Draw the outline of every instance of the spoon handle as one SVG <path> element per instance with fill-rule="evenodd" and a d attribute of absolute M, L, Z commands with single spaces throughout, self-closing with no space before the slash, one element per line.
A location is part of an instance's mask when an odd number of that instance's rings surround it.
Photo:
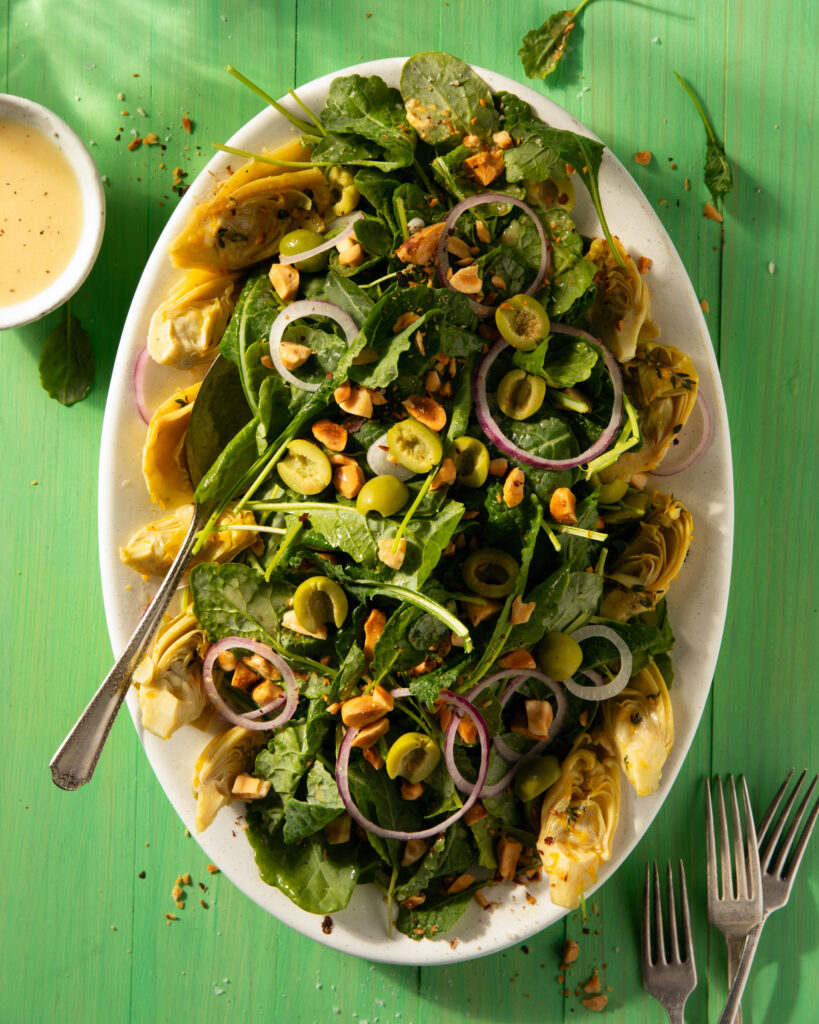
<path fill-rule="evenodd" d="M 162 584 L 144 614 L 124 651 L 102 683 L 50 762 L 53 782 L 60 788 L 71 792 L 90 781 L 115 718 L 130 687 L 132 675 L 153 638 L 181 577 L 187 568 L 196 536 L 206 521 L 207 513 L 203 505 L 197 504 L 184 540 Z"/>

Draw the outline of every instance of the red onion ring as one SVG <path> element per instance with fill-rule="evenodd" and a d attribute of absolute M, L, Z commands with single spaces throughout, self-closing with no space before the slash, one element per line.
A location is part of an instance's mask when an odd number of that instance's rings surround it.
<path fill-rule="evenodd" d="M 534 280 L 524 294 L 533 295 L 543 282 L 550 266 L 551 250 L 541 222 L 534 210 L 520 199 L 501 193 L 488 192 L 472 196 L 456 204 L 450 211 L 445 221 L 437 253 L 439 279 L 445 287 L 452 289 L 447 276 L 450 266 L 447 242 L 453 233 L 454 226 L 466 210 L 476 206 L 491 203 L 515 206 L 525 212 L 532 220 L 537 230 L 542 248 L 541 260 Z M 483 317 L 491 315 L 494 310 L 470 298 L 469 303 L 474 312 Z"/>
<path fill-rule="evenodd" d="M 135 364 L 133 375 L 133 386 L 135 406 L 139 415 L 146 425 L 149 423 L 151 417 L 147 405 L 144 392 L 144 374 L 149 355 L 147 346 L 140 351 Z"/>
<path fill-rule="evenodd" d="M 484 433 L 498 449 L 526 464 L 539 469 L 558 470 L 574 468 L 591 461 L 606 451 L 616 436 L 621 425 L 623 413 L 622 392 L 622 377 L 616 359 L 606 346 L 583 330 L 566 325 L 552 323 L 550 332 L 567 334 L 577 337 L 594 346 L 601 354 L 612 381 L 613 399 L 611 418 L 598 440 L 578 456 L 569 459 L 551 460 L 535 456 L 513 443 L 500 429 L 490 413 L 486 391 L 488 374 L 496 358 L 508 345 L 502 338 L 493 346 L 484 358 L 473 378 L 472 386 L 477 418 Z"/>
<path fill-rule="evenodd" d="M 708 447 L 712 438 L 713 430 L 713 422 L 710 409 L 700 389 L 698 389 L 695 405 L 699 408 L 701 419 L 700 429 L 701 435 L 697 444 L 693 451 L 688 455 L 677 465 L 672 464 L 666 468 L 665 464 L 668 452 L 659 467 L 649 471 L 653 476 L 666 477 L 680 473 L 691 467 L 704 453 Z"/>
<path fill-rule="evenodd" d="M 267 645 L 244 637 L 232 636 L 220 641 L 209 648 L 203 664 L 203 682 L 208 698 L 223 717 L 232 724 L 249 730 L 264 731 L 273 729 L 285 724 L 294 715 L 298 702 L 298 689 L 295 677 L 289 665 Z M 270 721 L 257 721 L 257 719 L 282 705 L 283 698 L 279 697 L 269 702 L 257 710 L 241 714 L 235 713 L 226 703 L 218 693 L 213 676 L 213 665 L 218 654 L 225 650 L 237 648 L 250 650 L 272 663 L 280 671 L 286 692 L 283 711 L 278 717 Z"/>
<path fill-rule="evenodd" d="M 626 686 L 631 678 L 633 663 L 632 653 L 625 641 L 612 629 L 603 625 L 587 625 L 573 632 L 570 636 L 577 642 L 594 637 L 601 637 L 611 642 L 617 648 L 621 660 L 620 669 L 615 677 L 608 683 L 604 683 L 598 674 L 587 671 L 583 673 L 595 683 L 595 687 L 582 686 L 569 677 L 563 684 L 575 697 L 590 701 L 602 701 L 618 695 Z"/>
<path fill-rule="evenodd" d="M 481 751 L 481 759 L 476 782 L 460 809 L 441 822 L 429 828 L 413 832 L 408 832 L 383 828 L 365 817 L 352 800 L 349 787 L 348 766 L 352 744 L 359 730 L 355 728 L 348 728 L 340 745 L 336 765 L 336 781 L 338 790 L 347 812 L 366 830 L 382 838 L 405 841 L 428 838 L 439 834 L 462 817 L 476 802 L 486 777 L 489 757 L 489 739 L 487 726 L 483 718 L 467 700 L 447 690 L 442 690 L 438 698 L 454 705 L 472 718 L 477 728 Z M 391 691 L 393 698 L 410 696 L 410 690 L 401 688 Z"/>
<path fill-rule="evenodd" d="M 484 786 L 480 794 L 481 799 L 498 796 L 507 787 L 518 770 L 553 742 L 562 729 L 568 712 L 568 703 L 558 683 L 539 671 L 531 670 L 510 669 L 499 672 L 487 677 L 474 687 L 467 696 L 470 703 L 487 687 L 504 678 L 511 676 L 517 677 L 506 689 L 500 701 L 501 709 L 528 678 L 535 678 L 546 684 L 554 693 L 557 704 L 557 711 L 549 729 L 547 738 L 538 742 L 523 756 L 513 751 L 497 736 L 493 737 L 495 748 L 504 760 L 512 762 L 511 768 L 499 781 L 489 786 Z M 445 736 L 445 757 L 448 770 L 456 787 L 462 792 L 470 792 L 473 785 L 463 778 L 454 761 L 454 742 L 458 723 L 462 716 L 456 713 L 448 724 Z"/>
<path fill-rule="evenodd" d="M 332 319 L 341 326 L 349 346 L 358 334 L 358 328 L 350 315 L 336 304 L 320 300 L 299 300 L 284 307 L 270 328 L 269 347 L 271 358 L 280 376 L 294 386 L 304 391 L 313 392 L 317 391 L 321 385 L 302 381 L 285 368 L 281 355 L 280 347 L 284 331 L 292 322 L 307 316 L 322 316 Z"/>
<path fill-rule="evenodd" d="M 334 225 L 342 221 L 347 221 L 342 230 L 315 247 L 296 254 L 286 255 L 279 254 L 279 264 L 290 265 L 320 254 L 335 246 L 353 233 L 355 222 L 363 218 L 364 214 L 360 211 L 356 211 L 334 221 L 328 226 L 327 230 L 331 230 Z"/>

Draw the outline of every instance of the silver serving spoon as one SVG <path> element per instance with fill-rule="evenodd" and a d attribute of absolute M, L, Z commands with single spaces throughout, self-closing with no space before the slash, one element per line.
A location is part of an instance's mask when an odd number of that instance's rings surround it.
<path fill-rule="evenodd" d="M 195 503 L 191 522 L 182 545 L 158 591 L 148 607 L 125 649 L 55 754 L 49 765 L 54 783 L 63 790 L 73 791 L 90 781 L 111 728 L 130 686 L 133 673 L 145 654 L 161 622 L 165 611 L 189 563 L 197 534 L 203 528 L 215 507 L 215 501 Z M 238 372 L 229 361 L 219 356 L 209 370 L 195 399 L 186 440 L 186 459 L 192 483 L 195 488 L 227 443 L 253 416 L 245 398 Z"/>

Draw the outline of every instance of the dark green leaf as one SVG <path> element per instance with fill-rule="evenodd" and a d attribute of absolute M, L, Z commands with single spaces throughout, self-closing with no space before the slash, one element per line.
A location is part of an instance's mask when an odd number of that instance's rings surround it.
<path fill-rule="evenodd" d="M 234 634 L 269 643 L 278 633 L 279 617 L 287 608 L 293 589 L 290 585 L 274 580 L 268 583 L 249 566 L 237 563 L 218 565 L 214 563 L 204 563 L 191 570 L 190 581 L 195 616 L 212 642 Z"/>
<path fill-rule="evenodd" d="M 402 800 L 398 780 L 391 780 L 385 770 L 377 771 L 364 760 L 357 760 L 349 764 L 348 775 L 352 798 L 365 817 L 376 822 L 383 828 L 398 831 L 418 831 L 421 827 L 420 811 L 415 802 Z M 372 846 L 383 860 L 392 867 L 399 867 L 404 844 L 397 840 L 384 839 L 368 831 L 367 838 Z"/>
<path fill-rule="evenodd" d="M 359 75 L 335 78 L 332 82 L 325 107 L 320 117 L 323 125 L 331 131 L 355 134 L 376 143 L 388 156 L 389 167 L 382 163 L 383 170 L 411 165 L 416 138 L 406 121 L 401 95 L 377 76 L 364 77 Z"/>
<path fill-rule="evenodd" d="M 94 355 L 89 336 L 80 323 L 70 312 L 70 303 L 66 303 L 64 319 L 52 331 L 46 339 L 39 361 L 40 384 L 48 392 L 49 396 L 68 407 L 83 399 L 90 389 L 94 378 Z"/>
<path fill-rule="evenodd" d="M 339 815 L 344 809 L 335 779 L 324 767 L 320 761 L 315 761 L 307 774 L 307 801 L 290 799 L 285 802 L 284 814 L 283 840 L 287 845 L 314 834 Z"/>
<path fill-rule="evenodd" d="M 398 915 L 396 925 L 399 931 L 417 941 L 426 938 L 436 938 L 448 931 L 454 926 L 466 910 L 476 893 L 486 882 L 475 882 L 463 891 L 453 895 L 443 893 L 427 898 L 425 903 L 411 910 L 407 910 L 403 905 L 399 905 Z"/>
<path fill-rule="evenodd" d="M 437 839 L 418 864 L 411 878 L 396 889 L 395 898 L 400 901 L 423 892 L 434 878 L 449 875 L 458 875 L 466 871 L 471 865 L 473 858 L 465 828 L 460 823 L 456 823 Z"/>
<path fill-rule="evenodd" d="M 404 65 L 401 77 L 401 91 L 410 121 L 425 142 L 448 149 L 458 144 L 465 135 L 472 134 L 488 139 L 499 125 L 491 91 L 484 81 L 464 62 L 448 54 L 434 50 L 413 55 Z"/>
<path fill-rule="evenodd" d="M 707 142 L 706 156 L 704 168 L 704 181 L 711 194 L 715 204 L 719 208 L 723 198 L 733 190 L 733 177 L 730 165 L 725 155 L 724 148 L 720 142 L 701 104 L 690 87 L 678 73 L 674 72 L 678 80 L 694 104 L 705 127 Z"/>
<path fill-rule="evenodd" d="M 588 0 L 583 0 L 575 10 L 555 12 L 537 29 L 532 30 L 524 36 L 521 47 L 518 52 L 525 72 L 528 77 L 542 79 L 553 72 L 564 55 L 575 25 L 576 16 Z"/>

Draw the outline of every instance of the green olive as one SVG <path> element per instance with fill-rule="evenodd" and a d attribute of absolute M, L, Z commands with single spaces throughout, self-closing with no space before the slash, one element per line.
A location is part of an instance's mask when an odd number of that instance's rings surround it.
<path fill-rule="evenodd" d="M 340 217 L 350 213 L 357 207 L 360 198 L 360 194 L 354 183 L 353 174 L 345 168 L 338 166 L 334 166 L 329 169 L 327 177 L 332 191 L 334 202 L 332 210 L 335 217 Z"/>
<path fill-rule="evenodd" d="M 486 446 L 476 438 L 464 436 L 454 440 L 447 452 L 447 457 L 451 459 L 455 465 L 459 483 L 471 488 L 479 488 L 483 486 L 488 476 L 490 458 Z"/>
<path fill-rule="evenodd" d="M 393 743 L 386 757 L 386 767 L 388 775 L 391 779 L 401 776 L 413 784 L 422 782 L 434 771 L 440 759 L 441 753 L 435 741 L 425 734 L 414 732 L 404 734 Z"/>
<path fill-rule="evenodd" d="M 579 644 L 568 634 L 560 632 L 549 632 L 543 637 L 536 650 L 536 659 L 541 670 L 555 681 L 563 681 L 574 675 L 582 663 L 583 653 Z"/>
<path fill-rule="evenodd" d="M 528 373 L 521 369 L 515 369 L 506 374 L 500 382 L 497 391 L 497 402 L 503 413 L 516 420 L 524 420 L 535 414 L 541 407 L 545 398 L 546 386 L 544 379 Z"/>
<path fill-rule="evenodd" d="M 314 231 L 306 229 L 296 229 L 285 234 L 280 240 L 279 249 L 280 255 L 291 256 L 316 248 L 326 240 L 322 235 Z M 327 269 L 329 257 L 329 250 L 328 250 L 293 264 L 298 270 L 310 273 L 318 273 Z"/>
<path fill-rule="evenodd" d="M 293 609 L 299 623 L 312 634 L 318 633 L 320 626 L 331 621 L 339 628 L 345 620 L 348 612 L 348 600 L 343 590 L 335 581 L 323 576 L 314 576 L 301 583 L 296 590 L 293 599 Z"/>
<path fill-rule="evenodd" d="M 522 766 L 515 776 L 514 787 L 515 792 L 519 799 L 525 802 L 532 800 L 543 793 L 549 788 L 560 778 L 561 771 L 558 759 L 551 755 L 546 755 L 535 759 Z"/>
<path fill-rule="evenodd" d="M 277 464 L 278 474 L 286 485 L 293 490 L 304 495 L 314 495 L 319 493 L 330 484 L 332 477 L 332 468 L 328 458 L 318 446 L 310 442 L 297 439 L 288 444 L 287 453 Z"/>
<path fill-rule="evenodd" d="M 600 485 L 599 496 L 599 500 L 600 504 L 615 504 L 625 495 L 628 490 L 628 483 L 624 480 L 616 480 L 610 483 L 604 483 Z"/>
<path fill-rule="evenodd" d="M 529 295 L 519 294 L 501 302 L 494 313 L 497 327 L 505 341 L 512 346 L 523 351 L 533 351 L 540 342 L 548 336 L 550 328 L 549 317 L 541 304 Z"/>
<path fill-rule="evenodd" d="M 356 509 L 360 514 L 365 515 L 370 512 L 376 512 L 385 517 L 393 515 L 399 511 L 406 503 L 409 497 L 409 490 L 402 481 L 391 475 L 387 474 L 374 477 L 363 485 L 356 499 Z"/>
<path fill-rule="evenodd" d="M 519 565 L 511 556 L 497 549 L 483 548 L 471 554 L 462 565 L 462 575 L 467 585 L 473 592 L 488 598 L 497 598 L 505 596 L 511 592 L 515 585 L 520 569 Z"/>
<path fill-rule="evenodd" d="M 442 446 L 439 436 L 423 424 L 410 417 L 395 424 L 387 431 L 387 442 L 392 456 L 403 466 L 417 473 L 426 473 L 442 459 Z"/>

